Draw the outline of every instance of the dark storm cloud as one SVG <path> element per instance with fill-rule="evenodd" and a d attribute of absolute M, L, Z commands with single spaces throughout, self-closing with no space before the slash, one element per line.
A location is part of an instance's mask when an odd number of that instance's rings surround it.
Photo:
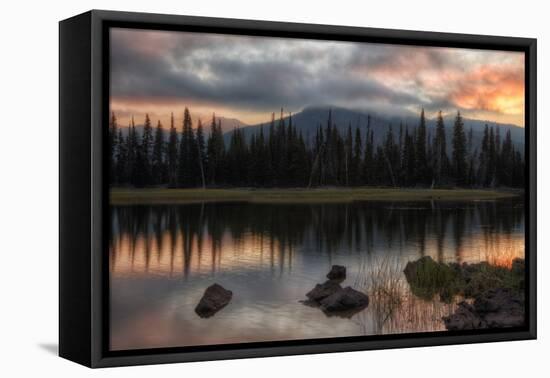
<path fill-rule="evenodd" d="M 347 60 L 356 56 L 359 46 L 350 44 L 307 41 L 270 40 L 246 37 L 207 36 L 203 35 L 171 33 L 163 39 L 150 37 L 150 32 L 132 32 L 142 34 L 131 39 L 126 31 L 119 34 L 115 30 L 112 41 L 112 93 L 114 97 L 146 97 L 194 99 L 215 103 L 222 101 L 227 104 L 262 110 L 272 110 L 283 105 L 297 108 L 310 104 L 330 104 L 358 103 L 362 101 L 384 101 L 399 104 L 418 103 L 418 99 L 413 96 L 388 87 L 374 80 L 356 75 L 352 70 L 353 65 Z"/>
<path fill-rule="evenodd" d="M 394 106 L 396 112 L 406 109 L 415 111 L 422 107 L 429 111 L 459 109 L 473 112 L 480 111 L 515 115 L 521 120 L 522 79 L 523 61 L 517 54 L 476 50 L 288 39 L 173 32 L 166 32 L 113 29 L 111 36 L 111 99 L 154 103 L 171 102 L 201 104 L 215 110 L 219 108 L 232 109 L 234 115 L 272 112 L 281 107 L 296 111 L 310 105 L 329 105 L 360 109 L 390 109 Z M 513 80 L 507 80 L 506 88 L 500 85 L 501 78 L 510 76 L 507 72 L 513 72 Z"/>

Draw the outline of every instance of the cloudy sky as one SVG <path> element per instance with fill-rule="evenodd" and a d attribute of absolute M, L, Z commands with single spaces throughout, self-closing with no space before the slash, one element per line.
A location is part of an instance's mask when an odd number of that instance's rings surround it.
<path fill-rule="evenodd" d="M 235 118 L 247 124 L 263 122 L 282 107 L 287 111 L 295 113 L 308 106 L 328 105 L 400 115 L 407 111 L 418 112 L 423 106 L 430 117 L 440 110 L 447 114 L 460 110 L 468 118 L 524 125 L 524 53 L 343 42 L 239 36 L 197 33 L 140 30 L 115 28 L 111 30 L 111 107 L 122 125 L 127 124 L 133 114 L 139 124 L 146 113 L 168 125 L 171 111 L 181 121 L 184 106 L 189 107 L 194 118 L 210 119 L 212 112 L 227 118 Z"/>

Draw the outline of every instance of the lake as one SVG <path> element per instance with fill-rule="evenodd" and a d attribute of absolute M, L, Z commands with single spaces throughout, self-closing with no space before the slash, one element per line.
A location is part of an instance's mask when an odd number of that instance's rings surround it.
<path fill-rule="evenodd" d="M 441 317 L 452 312 L 456 304 L 418 298 L 412 295 L 402 272 L 407 262 L 428 255 L 438 262 L 487 262 L 508 267 L 514 257 L 524 257 L 524 238 L 525 216 L 522 199 L 489 201 L 447 202 L 370 202 L 286 204 L 282 203 L 216 202 L 169 205 L 151 205 L 111 206 L 110 269 L 110 349 L 117 350 L 185 346 L 435 331 L 445 330 Z M 346 265 L 347 277 L 343 284 L 368 293 L 371 302 L 367 308 L 349 318 L 325 315 L 320 309 L 304 305 L 305 294 L 317 284 L 326 281 L 325 277 L 333 264 Z M 202 319 L 193 311 L 206 288 L 216 282 L 233 292 L 231 303 L 210 318 Z M 380 299 L 375 295 L 389 288 L 400 295 L 397 304 Z"/>

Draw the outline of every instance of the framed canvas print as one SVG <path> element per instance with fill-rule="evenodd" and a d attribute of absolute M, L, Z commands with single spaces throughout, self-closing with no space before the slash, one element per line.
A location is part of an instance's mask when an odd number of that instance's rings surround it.
<path fill-rule="evenodd" d="M 60 356 L 91 367 L 95 367 L 529 339 L 536 338 L 536 164 L 536 40 L 531 39 L 100 11 L 92 11 L 60 22 Z"/>

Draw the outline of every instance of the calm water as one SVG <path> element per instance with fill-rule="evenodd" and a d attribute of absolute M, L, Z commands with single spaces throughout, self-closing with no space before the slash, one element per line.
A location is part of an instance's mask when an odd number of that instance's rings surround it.
<path fill-rule="evenodd" d="M 442 262 L 469 262 L 488 261 L 493 264 L 508 265 L 514 257 L 524 257 L 524 210 L 522 202 L 511 200 L 502 201 L 397 203 L 359 202 L 344 204 L 279 204 L 217 203 L 141 206 L 112 206 L 111 211 L 112 236 L 110 249 L 111 301 L 111 346 L 112 350 L 329 337 L 444 330 L 441 317 L 453 310 L 454 304 L 446 305 L 437 300 L 425 301 L 411 295 L 402 272 L 406 262 L 427 254 Z M 332 264 L 346 265 L 349 275 L 344 283 L 371 294 L 371 305 L 351 318 L 327 317 L 319 309 L 306 306 L 299 302 L 315 284 L 323 282 Z M 234 292 L 229 305 L 209 319 L 200 319 L 193 311 L 205 289 L 215 281 Z M 374 296 L 376 289 L 389 285 L 400 293 L 401 303 L 391 310 Z"/>

